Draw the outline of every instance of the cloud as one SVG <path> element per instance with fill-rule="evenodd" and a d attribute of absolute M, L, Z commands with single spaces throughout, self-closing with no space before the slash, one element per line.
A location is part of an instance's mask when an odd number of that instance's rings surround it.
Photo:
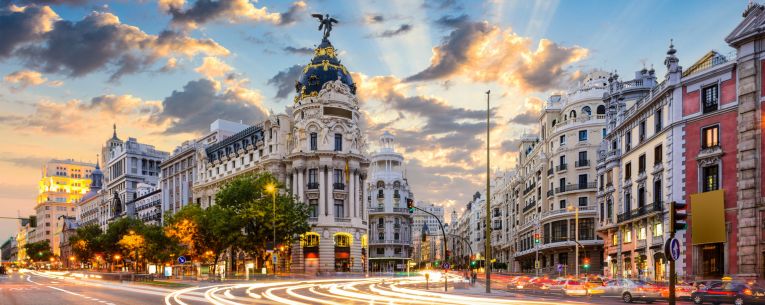
<path fill-rule="evenodd" d="M 87 0 L 20 0 L 19 3 L 24 4 L 47 5 L 61 5 L 61 4 L 74 6 L 75 5 L 82 5 L 87 4 L 91 1 Z"/>
<path fill-rule="evenodd" d="M 502 141 L 500 147 L 502 152 L 505 153 L 509 153 L 518 152 L 520 144 L 521 144 L 520 138 L 514 138 L 516 139 Z"/>
<path fill-rule="evenodd" d="M 177 32 L 165 31 L 157 35 L 148 34 L 133 26 L 120 23 L 119 18 L 111 13 L 93 12 L 78 22 L 62 20 L 56 21 L 50 29 L 41 35 L 29 34 L 35 37 L 23 41 L 35 41 L 19 48 L 17 43 L 11 49 L 16 55 L 26 60 L 26 65 L 48 73 L 63 73 L 73 77 L 83 76 L 92 72 L 112 67 L 112 73 L 110 80 L 114 81 L 124 75 L 144 70 L 158 59 L 177 56 L 191 57 L 200 54 L 221 56 L 228 55 L 229 51 L 210 39 L 194 39 Z"/>
<path fill-rule="evenodd" d="M 450 10 L 448 9 L 460 10 L 463 8 L 462 7 L 458 2 L 457 0 L 425 0 L 423 4 L 424 9 L 425 8 L 429 8 L 441 10 Z"/>
<path fill-rule="evenodd" d="M 25 7 L 17 7 L 13 5 L 3 8 L 0 1 L 0 38 L 0 59 L 11 56 L 12 52 L 18 47 L 23 44 L 31 42 L 41 38 L 43 34 L 51 30 L 54 23 L 60 18 L 53 10 L 46 6 L 39 7 L 35 6 Z"/>
<path fill-rule="evenodd" d="M 13 156 L 11 153 L 5 152 L 0 155 L 0 162 L 8 163 L 17 167 L 39 168 L 51 159 L 46 157 L 28 156 Z"/>
<path fill-rule="evenodd" d="M 367 24 L 372 24 L 381 23 L 385 21 L 385 17 L 383 15 L 375 14 L 366 14 L 364 17 L 364 22 Z"/>
<path fill-rule="evenodd" d="M 469 20 L 469 19 L 468 15 L 464 14 L 457 16 L 453 16 L 445 15 L 436 20 L 435 23 L 436 25 L 447 28 L 455 28 L 463 24 Z"/>
<path fill-rule="evenodd" d="M 223 76 L 234 69 L 216 57 L 208 56 L 203 59 L 203 63 L 195 69 L 195 71 L 210 79 L 215 78 Z"/>
<path fill-rule="evenodd" d="M 277 89 L 276 98 L 281 99 L 286 98 L 289 94 L 295 90 L 295 83 L 298 79 L 302 73 L 303 67 L 302 65 L 294 65 L 279 72 L 267 81 L 267 85 L 274 85 Z"/>
<path fill-rule="evenodd" d="M 262 98 L 258 92 L 241 87 L 221 89 L 219 84 L 209 79 L 199 79 L 187 83 L 182 90 L 175 90 L 162 101 L 162 110 L 152 115 L 152 121 L 159 124 L 170 124 L 164 131 L 165 134 L 192 133 L 202 133 L 209 130 L 209 124 L 218 118 L 233 121 L 242 121 L 246 123 L 254 123 L 265 119 L 266 113 L 262 105 Z"/>
<path fill-rule="evenodd" d="M 577 46 L 565 47 L 546 39 L 541 39 L 534 50 L 532 47 L 532 39 L 520 36 L 508 29 L 503 29 L 488 22 L 462 22 L 456 24 L 444 21 L 445 24 L 454 24 L 454 29 L 439 45 L 433 48 L 430 66 L 419 72 L 406 78 L 405 82 L 437 80 L 457 76 L 463 76 L 477 82 L 495 82 L 525 90 L 541 91 L 557 87 L 564 81 L 568 80 L 566 66 L 581 60 L 588 55 L 588 50 Z"/>
<path fill-rule="evenodd" d="M 13 85 L 11 88 L 12 91 L 20 91 L 25 89 L 30 86 L 37 86 L 45 83 L 48 80 L 40 73 L 35 71 L 29 70 L 20 70 L 9 74 L 4 77 L 5 82 Z"/>
<path fill-rule="evenodd" d="M 537 124 L 541 115 L 542 109 L 544 105 L 544 101 L 536 97 L 527 97 L 524 104 L 526 109 L 526 111 L 518 114 L 509 120 L 509 123 L 513 123 L 522 125 L 526 125 Z"/>
<path fill-rule="evenodd" d="M 185 4 L 185 0 L 159 0 L 160 9 L 168 13 L 172 16 L 172 23 L 178 26 L 189 28 L 195 28 L 205 23 L 223 20 L 233 23 L 248 22 L 265 22 L 277 25 L 286 25 L 291 24 L 299 20 L 299 16 L 304 12 L 307 6 L 305 2 L 301 1 L 294 2 L 287 11 L 283 13 L 269 12 L 268 8 L 264 7 L 256 7 L 253 2 L 246 0 L 197 0 L 189 7 L 184 9 Z"/>
<path fill-rule="evenodd" d="M 174 57 L 171 57 L 167 59 L 166 64 L 162 67 L 160 68 L 159 72 L 163 72 L 164 73 L 172 71 L 176 69 L 178 64 L 178 59 Z"/>
<path fill-rule="evenodd" d="M 395 36 L 404 34 L 408 32 L 413 28 L 410 24 L 401 24 L 399 27 L 393 30 L 387 30 L 380 33 L 374 35 L 375 37 L 386 38 L 393 37 Z"/>
<path fill-rule="evenodd" d="M 296 47 L 288 46 L 283 48 L 284 51 L 290 53 L 302 55 L 313 55 L 314 53 L 314 49 L 307 47 Z"/>

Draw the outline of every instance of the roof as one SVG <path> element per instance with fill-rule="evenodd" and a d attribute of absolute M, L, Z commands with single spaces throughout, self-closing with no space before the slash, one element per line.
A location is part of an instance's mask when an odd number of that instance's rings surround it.
<path fill-rule="evenodd" d="M 310 63 L 305 66 L 300 77 L 296 84 L 297 95 L 294 101 L 298 101 L 304 97 L 309 96 L 316 96 L 325 83 L 332 81 L 339 80 L 349 87 L 351 92 L 355 94 L 355 85 L 350 74 L 337 57 L 337 52 L 329 40 L 325 38 L 315 50 L 314 55 Z"/>
<path fill-rule="evenodd" d="M 735 47 L 749 41 L 751 38 L 760 34 L 765 30 L 765 6 L 751 2 L 750 2 L 743 14 L 744 19 L 736 27 L 725 39 L 728 44 Z"/>
<path fill-rule="evenodd" d="M 255 135 L 257 140 L 263 139 L 263 124 L 257 124 L 247 128 L 229 137 L 210 146 L 205 149 L 206 153 L 208 156 L 208 160 L 212 160 L 216 159 L 214 156 L 219 150 L 224 149 L 228 146 L 240 141 L 251 136 Z M 255 143 L 248 143 L 251 144 Z"/>

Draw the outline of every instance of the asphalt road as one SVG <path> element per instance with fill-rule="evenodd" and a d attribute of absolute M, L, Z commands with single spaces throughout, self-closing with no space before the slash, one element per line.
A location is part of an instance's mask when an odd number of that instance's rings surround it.
<path fill-rule="evenodd" d="M 430 290 L 424 291 L 424 278 L 418 277 L 393 279 L 387 278 L 333 279 L 302 281 L 270 281 L 239 283 L 209 284 L 181 289 L 171 289 L 135 284 L 124 284 L 108 281 L 79 279 L 56 273 L 25 272 L 0 277 L 0 305 L 41 305 L 96 304 L 100 305 L 119 304 L 142 305 L 190 305 L 205 304 L 228 305 L 251 304 L 289 304 L 293 305 L 316 304 L 328 305 L 343 304 L 451 304 L 474 305 L 484 304 L 543 305 L 566 304 L 624 304 L 618 299 L 595 297 L 568 297 L 557 295 L 531 295 L 499 291 L 486 296 L 482 286 L 463 289 L 450 288 L 448 293 L 443 293 L 443 286 L 439 283 L 431 283 Z M 688 301 L 677 304 L 690 304 Z"/>

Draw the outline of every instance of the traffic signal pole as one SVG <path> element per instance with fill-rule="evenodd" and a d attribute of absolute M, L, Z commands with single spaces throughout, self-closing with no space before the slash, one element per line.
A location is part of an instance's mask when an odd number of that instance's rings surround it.
<path fill-rule="evenodd" d="M 676 280 L 676 269 L 675 261 L 670 258 L 669 261 L 670 278 L 669 279 L 669 292 L 668 301 L 669 305 L 676 305 L 676 296 L 675 292 Z M 669 217 L 670 231 L 669 229 L 670 236 L 669 241 L 675 237 L 675 207 L 674 202 L 671 202 L 669 209 Z M 669 253 L 665 253 L 665 258 L 672 255 Z"/>
<path fill-rule="evenodd" d="M 429 212 L 419 208 L 415 206 L 412 199 L 407 199 L 407 206 L 411 214 L 415 210 L 419 210 L 427 214 L 433 216 L 437 220 L 443 235 L 443 247 L 444 263 L 446 263 L 447 243 L 447 236 L 445 230 L 441 221 L 437 216 Z M 448 273 L 444 272 L 444 291 L 447 292 L 448 290 Z"/>

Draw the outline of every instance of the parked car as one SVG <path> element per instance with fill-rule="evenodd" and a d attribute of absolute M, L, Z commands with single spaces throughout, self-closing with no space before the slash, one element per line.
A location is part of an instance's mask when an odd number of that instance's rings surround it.
<path fill-rule="evenodd" d="M 714 304 L 727 303 L 731 303 L 736 305 L 753 304 L 765 304 L 765 289 L 757 286 L 741 282 L 716 282 L 703 289 L 699 289 L 691 294 L 692 301 L 696 304 L 702 304 L 706 302 Z"/>
<path fill-rule="evenodd" d="M 643 281 L 627 279 L 622 279 L 618 280 L 613 280 L 607 281 L 604 287 L 604 293 L 601 295 L 608 297 L 619 297 L 626 303 L 631 303 L 635 301 L 643 301 L 647 303 L 652 303 L 655 301 L 662 299 L 661 292 L 659 287 Z"/>

